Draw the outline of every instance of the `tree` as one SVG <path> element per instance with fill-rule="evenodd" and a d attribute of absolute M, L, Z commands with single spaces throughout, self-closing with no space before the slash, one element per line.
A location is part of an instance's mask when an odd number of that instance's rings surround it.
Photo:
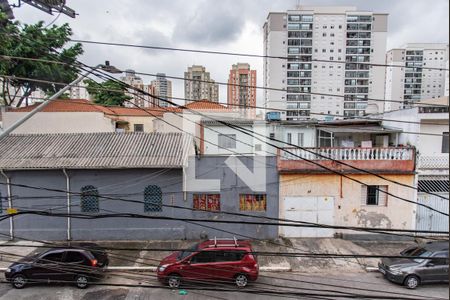
<path fill-rule="evenodd" d="M 127 95 L 126 94 L 127 90 L 125 86 L 119 82 L 112 80 L 106 80 L 105 82 L 99 83 L 91 79 L 87 79 L 83 82 L 87 84 L 87 90 L 94 98 L 93 102 L 99 104 L 109 106 L 123 106 L 124 102 L 133 98 Z"/>
<path fill-rule="evenodd" d="M 43 91 L 47 94 L 53 94 L 75 79 L 78 75 L 76 65 L 77 57 L 83 53 L 82 45 L 78 43 L 70 47 L 66 46 L 73 32 L 67 23 L 61 26 L 54 25 L 48 28 L 44 27 L 43 22 L 31 25 L 22 25 L 18 22 L 12 22 L 7 19 L 5 14 L 0 12 L 0 55 L 16 57 L 34 58 L 62 62 L 60 64 L 38 61 L 33 61 L 13 58 L 9 59 L 0 56 L 0 71 L 2 75 L 18 77 L 16 78 L 3 78 L 0 89 L 1 97 L 0 102 L 8 106 L 13 105 L 14 99 L 18 98 L 16 105 L 20 107 L 23 103 L 28 104 L 28 98 L 32 92 L 38 89 Z M 32 81 L 28 79 L 40 80 L 62 83 L 64 84 L 58 85 L 42 82 Z"/>

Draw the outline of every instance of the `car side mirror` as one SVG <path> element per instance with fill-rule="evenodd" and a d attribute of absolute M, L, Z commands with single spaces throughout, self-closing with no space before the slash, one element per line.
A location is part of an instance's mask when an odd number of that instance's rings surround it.
<path fill-rule="evenodd" d="M 429 262 L 425 265 L 428 267 L 432 267 L 436 265 L 432 262 Z"/>
<path fill-rule="evenodd" d="M 190 260 L 185 260 L 181 262 L 183 263 L 181 264 L 189 265 L 190 264 Z"/>

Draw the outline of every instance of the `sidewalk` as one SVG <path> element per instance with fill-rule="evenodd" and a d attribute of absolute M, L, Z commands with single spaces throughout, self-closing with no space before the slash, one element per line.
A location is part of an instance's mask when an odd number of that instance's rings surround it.
<path fill-rule="evenodd" d="M 293 252 L 345 254 L 391 255 L 397 255 L 402 250 L 414 242 L 394 242 L 390 241 L 380 242 L 353 241 L 329 238 L 304 238 L 302 239 L 282 239 L 275 241 L 252 242 L 254 251 L 267 252 Z M 135 248 L 144 250 L 137 251 L 114 250 L 109 253 L 110 265 L 109 269 L 113 271 L 126 270 L 155 271 L 161 259 L 169 255 L 171 251 L 149 251 L 144 249 L 184 249 L 192 245 L 196 241 L 97 241 L 96 243 L 107 248 Z M 272 256 L 259 256 L 258 260 L 261 272 L 284 272 L 289 271 L 305 273 L 319 273 L 325 270 L 329 273 L 356 272 L 366 272 L 366 268 L 376 267 L 379 259 L 353 259 L 323 258 Z M 24 256 L 36 251 L 43 251 L 44 249 L 35 247 L 40 243 L 20 242 L 10 242 L 2 241 L 0 245 L 0 271 L 6 268 L 12 263 L 9 261 L 17 261 L 20 257 L 14 255 Z M 30 247 L 20 247 L 26 245 Z"/>

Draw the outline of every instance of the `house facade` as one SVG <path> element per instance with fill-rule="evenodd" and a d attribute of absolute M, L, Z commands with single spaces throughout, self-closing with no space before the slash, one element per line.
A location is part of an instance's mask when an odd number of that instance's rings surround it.
<path fill-rule="evenodd" d="M 419 190 L 416 196 L 418 202 L 432 207 L 438 210 L 445 212 L 449 212 L 449 121 L 448 96 L 436 99 L 424 100 L 420 102 L 421 106 L 388 112 L 382 115 L 384 119 L 383 123 L 387 126 L 396 126 L 402 128 L 404 132 L 399 135 L 399 143 L 406 145 L 411 145 L 417 148 L 417 176 L 416 180 Z M 449 225 L 449 218 L 419 206 L 416 215 L 416 229 L 421 230 L 448 231 Z M 411 132 L 416 132 L 419 134 L 411 134 Z"/>
<path fill-rule="evenodd" d="M 64 133 L 127 132 L 154 132 L 153 122 L 155 118 L 163 116 L 163 110 L 159 109 L 104 106 L 95 104 L 87 100 L 79 99 L 77 100 L 53 100 L 41 111 L 37 113 L 18 128 L 12 133 L 19 134 L 41 134 Z M 40 102 L 31 106 L 13 109 L 12 108 L 2 113 L 2 128 L 6 129 L 40 104 Z"/>
<path fill-rule="evenodd" d="M 258 217 L 276 217 L 278 213 L 278 175 L 274 157 L 265 165 L 256 165 L 252 158 L 235 156 L 233 160 L 221 156 L 199 157 L 194 156 L 194 141 L 189 135 L 178 133 L 92 133 L 83 134 L 10 135 L 0 141 L 0 196 L 2 200 L 1 215 L 5 216 L 13 210 L 20 212 L 30 211 L 54 214 L 48 215 L 25 214 L 13 216 L 0 222 L 1 239 L 32 238 L 38 235 L 44 240 L 149 240 L 194 239 L 220 237 L 242 237 L 258 235 L 262 238 L 276 238 L 278 232 L 276 226 L 267 226 L 238 224 L 242 220 L 263 222 L 259 219 L 234 215 L 240 213 Z M 250 172 L 262 172 L 261 166 L 273 188 L 267 190 L 264 184 L 259 188 L 252 187 L 250 182 L 236 170 L 242 166 Z M 106 214 L 133 214 L 141 217 L 126 217 L 79 219 L 74 216 L 81 214 L 93 217 Z M 215 184 L 197 185 L 195 180 L 214 180 Z M 207 223 L 194 220 L 214 220 L 224 220 L 224 223 Z"/>
<path fill-rule="evenodd" d="M 415 178 L 415 149 L 411 147 L 402 147 L 397 144 L 384 145 L 376 142 L 386 140 L 378 138 L 387 134 L 389 141 L 396 139 L 396 133 L 381 127 L 375 129 L 373 125 L 358 125 L 359 132 L 354 135 L 344 129 L 349 127 L 336 124 L 324 127 L 322 123 L 317 128 L 318 146 L 302 148 L 288 147 L 279 151 L 278 164 L 280 187 L 280 218 L 290 220 L 340 226 L 349 226 L 369 228 L 387 228 L 410 229 L 414 228 L 414 212 L 417 206 L 397 198 L 414 199 L 415 191 L 390 181 L 413 186 Z M 279 227 L 279 235 L 286 237 L 313 237 L 356 236 L 371 235 L 366 232 L 325 228 L 309 228 Z M 326 141 L 321 141 L 321 131 L 329 132 Z M 381 174 L 385 179 L 376 176 Z M 361 140 L 361 135 L 366 138 Z"/>

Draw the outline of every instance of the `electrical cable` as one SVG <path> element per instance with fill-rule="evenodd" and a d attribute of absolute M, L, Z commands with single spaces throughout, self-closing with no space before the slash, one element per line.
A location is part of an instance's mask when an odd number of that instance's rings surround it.
<path fill-rule="evenodd" d="M 263 136 L 266 140 L 257 139 L 270 146 L 288 153 L 293 156 L 301 159 L 336 174 L 366 186 L 368 185 L 358 180 L 352 178 L 340 172 L 324 166 L 319 163 L 295 154 L 280 147 L 274 144 L 267 142 L 267 139 L 276 141 L 302 150 L 310 153 L 316 156 L 324 158 L 351 168 L 361 172 L 366 173 L 387 181 L 406 187 L 416 190 L 419 188 L 388 179 L 376 173 L 365 170 L 335 159 L 322 155 L 303 147 L 271 138 L 246 129 L 242 127 L 231 124 L 230 123 L 207 116 L 194 110 L 184 107 L 162 98 L 153 95 L 116 79 L 113 77 L 106 74 L 107 78 L 114 80 L 124 86 L 128 87 L 145 94 L 166 102 L 172 105 L 188 109 L 195 114 L 202 116 L 234 129 L 252 137 L 255 138 L 255 134 Z M 433 208 L 431 206 L 409 200 L 405 198 L 396 196 L 391 193 L 377 187 L 378 192 L 381 192 L 398 199 L 414 204 L 426 207 L 429 209 L 444 215 L 448 216 L 448 214 Z M 447 200 L 450 200 L 438 194 L 422 191 L 428 194 Z M 105 75 L 104 73 L 100 72 L 101 74 Z M 95 72 L 94 75 L 98 76 Z"/>
<path fill-rule="evenodd" d="M 333 173 L 337 174 L 359 183 L 367 186 L 367 184 L 355 179 L 350 179 L 352 178 L 335 170 L 333 170 L 311 160 L 307 159 L 288 151 L 284 150 L 286 152 L 292 155 L 301 159 L 309 162 L 329 171 Z M 351 168 L 355 169 L 355 167 L 338 160 L 333 159 L 302 147 L 277 140 L 275 141 L 290 145 L 296 148 L 299 148 L 316 156 L 320 156 L 323 158 L 332 160 L 340 164 L 346 165 Z M 437 210 L 429 206 L 422 203 L 418 203 L 404 198 L 401 198 L 381 189 L 377 188 L 378 191 L 407 202 L 418 205 L 423 206 L 442 214 L 448 215 Z M 401 183 L 396 182 L 386 178 L 378 174 L 361 169 L 357 170 L 361 172 L 367 173 L 394 183 L 402 185 L 417 190 L 418 188 Z M 229 127 L 233 127 L 237 128 L 239 126 L 232 125 L 223 121 L 211 118 L 207 116 L 207 117 L 225 125 Z M 135 106 L 141 109 L 145 112 L 153 116 L 166 123 L 169 123 L 148 111 L 137 106 Z M 449 199 L 441 195 L 424 191 L 424 192 L 438 197 L 447 200 Z M 284 149 L 273 144 L 268 143 L 267 141 L 262 141 L 269 145 L 280 150 Z M 251 131 L 251 134 L 240 131 L 246 134 L 253 136 L 254 132 Z M 162 102 L 163 101 L 169 102 L 167 100 L 161 98 Z M 194 111 L 196 114 L 200 114 L 198 112 Z M 209 141 L 203 140 L 206 142 L 210 143 Z M 183 131 L 182 129 L 178 128 L 179 130 Z M 267 139 L 269 137 L 263 136 Z M 150 94 L 148 94 L 151 96 L 156 97 Z M 123 82 L 119 81 L 120 82 L 123 84 Z M 199 115 L 206 116 L 201 114 Z M 172 126 L 172 124 L 168 124 Z M 208 129 L 212 130 L 211 128 Z"/>
<path fill-rule="evenodd" d="M 347 116 L 334 114 L 316 113 L 311 112 L 310 115 L 330 116 L 344 118 L 347 120 L 353 120 L 358 121 L 362 120 L 373 121 L 401 123 L 409 124 L 426 125 L 430 125 L 441 126 L 446 125 L 442 123 L 426 122 L 420 122 L 404 120 L 384 119 L 377 118 L 371 117 L 361 117 L 357 116 L 353 117 L 349 117 Z M 217 104 L 226 105 L 224 108 L 234 107 L 250 109 L 259 109 L 264 110 L 267 108 L 260 106 L 255 106 L 238 104 L 226 103 L 219 103 Z M 170 97 L 170 99 L 177 100 L 181 100 L 187 102 L 197 102 L 204 103 L 206 100 L 200 100 L 190 99 L 175 97 Z M 103 107 L 110 108 L 108 107 L 115 108 L 118 106 L 110 106 L 102 104 L 88 103 L 78 103 L 78 105 L 90 105 L 94 106 L 99 105 Z M 402 131 L 402 133 L 411 134 L 424 135 L 428 135 L 428 133 L 414 132 L 406 132 Z M 115 92 L 120 92 L 120 90 L 96 88 L 92 89 L 101 90 Z M 45 100 L 48 98 L 28 96 L 29 99 L 40 100 Z M 321 125 L 318 120 L 312 119 L 311 121 L 311 125 Z M 290 121 L 287 121 L 283 124 L 290 125 L 301 125 L 293 121 L 291 124 Z M 278 111 L 283 112 L 286 110 L 280 109 L 269 109 L 272 111 Z M 73 87 L 86 88 L 85 86 L 77 85 L 73 85 Z M 48 81 L 49 83 L 56 84 L 56 82 Z M 151 107 L 145 109 L 153 109 Z M 156 107 L 155 110 L 159 110 Z"/>
<path fill-rule="evenodd" d="M 184 52 L 188 52 L 206 54 L 226 55 L 233 56 L 237 56 L 259 58 L 267 58 L 287 60 L 289 59 L 289 57 L 277 56 L 273 56 L 243 53 L 238 53 L 219 51 L 197 50 L 193 49 L 179 48 L 167 47 L 163 47 L 148 45 L 141 45 L 125 43 L 121 43 L 105 42 L 88 40 L 76 39 L 70 39 L 69 41 L 74 43 L 87 44 L 91 44 L 111 46 L 129 47 L 136 48 L 140 48 L 158 50 L 164 50 Z M 353 64 L 357 63 L 359 64 L 379 67 L 400 68 L 404 68 L 407 67 L 403 65 L 383 64 L 374 63 L 356 62 L 352 62 L 329 60 L 317 59 L 313 59 L 312 62 L 322 62 L 338 64 Z M 422 66 L 421 69 L 435 70 L 442 71 L 449 71 L 449 69 L 444 68 L 428 67 Z M 307 61 L 303 63 L 311 63 Z"/>
<path fill-rule="evenodd" d="M 366 170 L 355 168 L 354 166 L 350 165 L 338 160 L 332 160 L 339 163 L 357 170 L 358 171 L 363 172 L 394 183 L 399 184 L 405 187 L 414 188 L 412 189 L 418 190 L 418 188 L 401 183 L 395 182 L 389 179 L 389 180 L 382 176 Z M 108 76 L 114 80 L 130 87 L 138 92 L 143 93 L 156 99 L 164 101 L 175 106 L 180 107 L 187 109 L 185 106 L 181 106 L 165 99 L 160 98 L 136 88 L 123 82 L 118 80 L 111 76 Z M 330 159 L 329 157 L 325 157 L 310 150 L 306 150 L 306 149 L 293 144 L 278 140 L 272 139 L 273 140 L 286 144 L 290 146 L 297 147 L 301 149 L 317 156 L 321 156 L 324 158 Z M 424 191 L 424 192 L 437 197 L 448 200 L 448 198 L 446 198 L 441 195 Z M 227 125 L 226 123 L 222 121 L 208 117 L 209 119 L 217 121 L 223 125 Z M 379 191 L 386 193 L 386 191 L 379 189 Z M 204 117 L 206 117 L 203 114 L 199 114 Z M 141 98 L 145 101 L 147 99 Z M 86 66 L 92 69 L 92 67 Z M 227 124 L 230 127 L 231 124 Z M 252 132 L 254 134 L 258 134 L 253 132 Z M 264 136 L 266 139 L 268 138 Z M 191 111 L 193 110 L 188 109 Z"/>
<path fill-rule="evenodd" d="M 253 88 L 263 90 L 277 91 L 282 92 L 286 92 L 286 89 L 278 88 L 263 87 L 259 86 L 253 86 L 237 84 L 222 82 L 215 82 L 214 83 L 219 85 L 228 86 L 240 87 L 247 88 Z M 314 92 L 302 92 L 298 94 L 307 95 L 311 95 L 329 97 L 345 98 L 345 95 Z M 182 77 L 172 76 L 166 75 L 166 78 L 178 80 L 189 81 L 203 83 L 211 83 L 211 81 L 196 79 L 191 79 Z M 364 102 L 370 101 L 379 102 L 398 103 L 405 104 L 405 100 L 392 100 L 384 99 L 368 98 L 364 98 Z M 449 107 L 449 105 L 446 105 L 429 103 L 424 106 L 431 107 Z M 135 74 L 150 76 L 156 77 L 158 75 L 151 73 L 139 72 L 135 71 Z M 0 56 L 7 59 L 23 59 L 28 60 L 24 57 L 10 56 Z M 75 65 L 71 63 L 63 63 L 56 61 L 60 64 L 68 65 L 74 67 L 80 67 L 80 64 Z M 412 102 L 408 104 L 415 105 L 425 105 L 422 103 L 416 102 Z M 31 61 L 41 61 L 40 59 L 36 58 L 32 58 Z M 42 62 L 52 63 L 50 60 L 42 60 Z M 17 81 L 20 77 L 16 77 Z M 83 64 L 84 66 L 88 66 Z M 64 84 L 67 85 L 67 83 Z"/>
<path fill-rule="evenodd" d="M 310 222 L 296 223 L 289 222 L 279 223 L 260 222 L 252 221 L 244 221 L 226 220 L 214 219 L 216 220 L 206 219 L 180 218 L 165 216 L 156 216 L 133 213 L 100 214 L 91 215 L 93 214 L 71 213 L 58 213 L 34 211 L 18 211 L 20 212 L 13 213 L 0 217 L 0 222 L 13 217 L 21 215 L 32 215 L 65 218 L 70 217 L 76 219 L 90 220 L 95 219 L 122 218 L 130 218 L 143 219 L 158 220 L 181 221 L 188 221 L 204 223 L 241 224 L 252 225 L 273 226 L 300 227 L 325 228 L 373 232 L 386 234 L 390 232 L 413 233 L 432 233 L 447 234 L 447 232 L 400 229 L 384 228 L 372 228 L 348 226 L 329 225 L 317 224 L 307 224 Z"/>
<path fill-rule="evenodd" d="M 255 284 L 268 285 L 266 286 L 277 287 L 287 289 L 295 289 L 315 291 L 319 291 L 320 290 L 315 289 L 301 288 L 297 287 L 277 285 L 258 282 Z M 400 293 L 395 293 L 372 290 L 357 288 L 350 288 L 357 290 L 374 292 L 383 293 L 394 295 L 411 296 L 417 296 L 415 295 L 411 295 Z M 340 286 L 319 283 L 300 281 L 302 280 L 291 280 L 289 281 L 296 282 L 309 283 L 317 285 L 331 286 L 339 288 L 343 288 Z M 322 292 L 335 292 L 341 294 L 341 293 L 349 295 L 357 295 L 357 294 L 339 291 L 333 290 L 325 290 L 321 289 Z M 24 257 L 25 256 L 9 253 L 9 255 L 20 257 Z M 277 277 L 265 276 L 265 278 L 278 279 Z M 204 281 L 193 280 L 193 282 L 209 283 Z M 88 248 L 73 247 L 78 249 L 91 250 Z M 55 268 L 55 270 L 66 271 L 61 268 Z M 227 281 L 220 280 L 219 283 L 226 283 Z M 92 268 L 84 268 L 80 266 L 82 270 L 83 269 L 88 270 Z M 135 273 L 129 272 L 123 272 L 132 275 Z M 199 273 L 193 272 L 191 273 L 195 274 Z M 224 277 L 225 280 L 229 277 Z M 208 268 L 204 269 L 207 270 Z M 2 252 L 5 253 L 7 252 Z M 392 298 L 387 298 L 390 299 Z"/>

